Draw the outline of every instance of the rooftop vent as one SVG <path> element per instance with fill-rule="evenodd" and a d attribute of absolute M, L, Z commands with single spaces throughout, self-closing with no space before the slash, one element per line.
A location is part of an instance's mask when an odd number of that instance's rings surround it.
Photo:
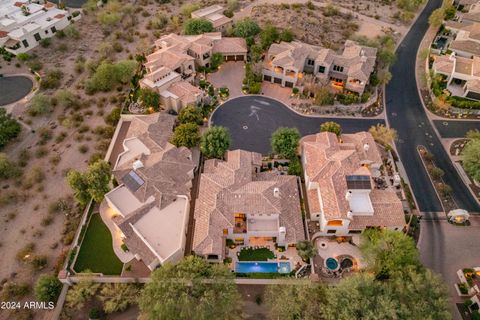
<path fill-rule="evenodd" d="M 368 143 L 365 143 L 363 146 L 365 152 L 368 152 L 370 147 Z"/>
<path fill-rule="evenodd" d="M 351 199 L 352 191 L 347 191 L 345 197 L 346 200 L 349 201 Z"/>
<path fill-rule="evenodd" d="M 273 193 L 275 197 L 279 198 L 280 196 L 280 192 L 279 188 L 274 188 Z"/>
<path fill-rule="evenodd" d="M 141 162 L 143 161 L 137 160 L 133 163 L 133 170 L 137 170 L 144 167 L 143 163 Z"/>

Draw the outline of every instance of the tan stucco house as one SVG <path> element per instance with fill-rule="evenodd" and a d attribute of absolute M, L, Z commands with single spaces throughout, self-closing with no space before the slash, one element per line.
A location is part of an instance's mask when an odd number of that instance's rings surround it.
<path fill-rule="evenodd" d="M 177 112 L 187 105 L 194 105 L 200 103 L 203 97 L 202 91 L 198 88 L 192 85 L 193 80 L 196 73 L 195 68 L 200 66 L 205 67 L 209 66 L 212 55 L 216 53 L 222 54 L 226 60 L 238 60 L 242 61 L 246 60 L 247 53 L 248 49 L 244 38 L 223 38 L 220 32 L 216 33 L 208 33 L 196 36 L 184 36 L 173 34 L 166 35 L 155 41 L 155 51 L 146 57 L 145 67 L 147 72 L 143 79 L 140 80 L 140 86 L 149 88 L 158 92 L 161 97 L 161 103 L 168 109 L 172 109 Z"/>
<path fill-rule="evenodd" d="M 374 71 L 377 49 L 360 45 L 353 41 L 347 40 L 342 53 L 338 54 L 332 50 L 296 41 L 275 43 L 270 46 L 263 65 L 263 80 L 279 84 L 285 87 L 294 87 L 298 85 L 299 81 L 306 74 L 313 74 L 317 79 L 328 81 L 334 86 L 343 88 L 350 91 L 362 94 L 369 81 L 370 75 Z"/>
<path fill-rule="evenodd" d="M 205 161 L 204 172 L 201 174 L 199 192 L 195 207 L 193 249 L 194 253 L 210 261 L 219 262 L 223 260 L 225 256 L 226 239 L 230 239 L 239 245 L 248 246 L 250 242 L 258 239 L 268 241 L 275 241 L 280 246 L 294 245 L 297 241 L 306 239 L 302 220 L 299 194 L 296 176 L 279 175 L 268 172 L 260 172 L 262 157 L 259 153 L 238 150 L 226 152 L 226 161 L 213 159 Z"/>
<path fill-rule="evenodd" d="M 311 220 L 319 222 L 320 229 L 314 236 L 344 236 L 361 233 L 364 229 L 372 227 L 385 227 L 395 230 L 402 230 L 405 224 L 404 212 L 402 204 L 394 189 L 384 189 L 376 188 L 373 179 L 378 173 L 382 164 L 382 160 L 377 146 L 369 132 L 361 132 L 354 134 L 343 134 L 339 137 L 329 131 L 316 134 L 303 137 L 300 142 L 301 154 Z"/>
<path fill-rule="evenodd" d="M 168 142 L 175 122 L 175 117 L 164 113 L 158 113 L 149 115 L 123 115 L 118 128 L 127 128 L 122 144 L 123 149 L 116 159 L 112 159 L 113 165 L 113 173 L 118 186 L 105 195 L 105 199 L 101 206 L 102 217 L 112 233 L 114 239 L 120 237 L 137 260 L 141 260 L 151 270 L 167 262 L 174 263 L 179 261 L 184 255 L 190 204 L 190 192 L 195 167 L 191 151 L 185 147 L 177 148 Z"/>

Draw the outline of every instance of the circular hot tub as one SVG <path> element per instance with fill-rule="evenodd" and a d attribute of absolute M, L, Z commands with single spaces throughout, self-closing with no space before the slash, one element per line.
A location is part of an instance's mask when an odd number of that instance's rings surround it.
<path fill-rule="evenodd" d="M 336 258 L 330 257 L 325 260 L 325 264 L 326 268 L 330 270 L 331 271 L 336 271 L 338 270 L 340 266 L 338 260 Z"/>
<path fill-rule="evenodd" d="M 340 265 L 342 269 L 347 269 L 353 267 L 353 261 L 350 257 L 346 257 L 341 260 Z"/>

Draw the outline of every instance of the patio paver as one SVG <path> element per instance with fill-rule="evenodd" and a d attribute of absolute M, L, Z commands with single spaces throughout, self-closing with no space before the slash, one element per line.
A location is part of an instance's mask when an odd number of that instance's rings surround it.
<path fill-rule="evenodd" d="M 244 78 L 245 74 L 245 68 L 244 70 L 245 63 L 240 61 L 230 61 L 222 64 L 217 72 L 213 73 L 207 75 L 207 80 L 213 84 L 215 88 L 219 88 L 225 86 L 229 88 L 230 98 L 241 96 L 243 96 L 242 89 L 242 82 Z"/>

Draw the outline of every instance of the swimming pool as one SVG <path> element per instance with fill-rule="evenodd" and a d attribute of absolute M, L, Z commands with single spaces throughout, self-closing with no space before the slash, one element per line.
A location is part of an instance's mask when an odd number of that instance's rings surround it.
<path fill-rule="evenodd" d="M 326 259 L 325 264 L 328 269 L 334 271 L 338 270 L 339 266 L 338 260 L 334 258 L 331 257 Z"/>
<path fill-rule="evenodd" d="M 235 272 L 240 273 L 287 273 L 291 272 L 291 266 L 289 262 L 237 262 L 235 268 Z"/>

